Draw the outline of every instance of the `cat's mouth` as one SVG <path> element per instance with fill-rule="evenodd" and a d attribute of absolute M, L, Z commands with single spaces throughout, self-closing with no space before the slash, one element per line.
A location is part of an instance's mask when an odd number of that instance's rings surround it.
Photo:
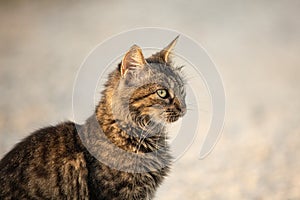
<path fill-rule="evenodd" d="M 165 119 L 167 123 L 172 123 L 177 121 L 180 117 L 180 115 L 175 113 L 171 113 L 173 114 L 167 114 L 167 117 L 166 115 Z"/>
<path fill-rule="evenodd" d="M 181 107 L 180 109 L 172 110 L 174 109 L 169 109 L 165 110 L 162 114 L 164 119 L 167 123 L 171 123 L 176 122 L 179 118 L 183 117 L 186 113 L 186 107 Z"/>
<path fill-rule="evenodd" d="M 162 113 L 165 121 L 168 123 L 172 123 L 177 121 L 180 117 L 183 117 L 186 113 L 186 108 L 181 108 L 178 110 L 170 110 L 168 109 L 166 110 Z"/>
<path fill-rule="evenodd" d="M 151 116 L 153 117 L 146 116 L 140 118 L 137 121 L 139 125 L 139 126 L 144 127 L 152 126 L 156 124 L 172 123 L 177 121 L 180 117 L 180 114 L 172 113 L 163 113 L 159 118 Z"/>
<path fill-rule="evenodd" d="M 159 125 L 159 124 L 162 125 L 166 123 L 172 123 L 178 121 L 180 117 L 183 117 L 185 113 L 183 112 L 179 112 L 168 110 L 164 110 L 166 111 L 159 112 L 155 112 L 151 115 L 132 115 L 132 118 L 138 126 L 143 127 L 148 127 Z"/>
<path fill-rule="evenodd" d="M 169 123 L 172 123 L 177 121 L 179 118 L 180 117 L 169 117 L 169 119 L 168 117 L 166 121 Z"/>

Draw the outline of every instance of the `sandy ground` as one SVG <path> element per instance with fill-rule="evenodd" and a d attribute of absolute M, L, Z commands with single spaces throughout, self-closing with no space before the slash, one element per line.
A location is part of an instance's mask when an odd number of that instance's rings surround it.
<path fill-rule="evenodd" d="M 11 149 L 13 145 L 32 131 L 49 124 L 54 124 L 71 118 L 72 110 L 72 89 L 76 73 L 81 63 L 90 50 L 103 40 L 121 31 L 143 26 L 157 26 L 171 28 L 190 36 L 202 44 L 218 66 L 224 82 L 227 99 L 226 121 L 222 137 L 213 152 L 203 160 L 198 160 L 199 148 L 204 137 L 200 135 L 183 157 L 174 164 L 172 173 L 158 191 L 156 199 L 300 199 L 300 112 L 300 28 L 299 1 L 188 1 L 122 1 L 104 1 L 67 2 L 63 1 L 44 1 L 44 3 L 32 3 L 25 1 L 0 2 L 0 135 L 0 156 Z"/>

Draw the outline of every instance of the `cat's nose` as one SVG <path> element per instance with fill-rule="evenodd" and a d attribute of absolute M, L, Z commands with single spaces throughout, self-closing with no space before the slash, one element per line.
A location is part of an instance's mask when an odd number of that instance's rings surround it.
<path fill-rule="evenodd" d="M 180 101 L 177 99 L 175 99 L 174 104 L 176 109 L 179 111 L 180 117 L 184 116 L 186 114 L 187 110 L 185 102 L 181 101 Z"/>
<path fill-rule="evenodd" d="M 181 107 L 180 111 L 180 115 L 181 117 L 185 115 L 187 111 L 186 107 L 184 106 L 185 107 Z"/>
<path fill-rule="evenodd" d="M 185 102 L 183 99 L 180 103 L 181 107 L 181 117 L 185 115 L 187 111 L 187 107 Z"/>

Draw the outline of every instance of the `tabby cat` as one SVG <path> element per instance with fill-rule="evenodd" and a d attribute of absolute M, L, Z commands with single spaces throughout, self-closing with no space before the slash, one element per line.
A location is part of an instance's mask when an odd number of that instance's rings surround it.
<path fill-rule="evenodd" d="M 170 58 L 171 52 L 177 41 L 178 36 L 163 50 L 145 59 L 141 49 L 135 45 L 126 53 L 118 66 L 109 76 L 100 101 L 93 114 L 82 126 L 71 122 L 67 122 L 41 129 L 33 133 L 18 144 L 1 159 L 0 166 L 0 199 L 86 199 L 129 200 L 153 199 L 156 190 L 169 171 L 172 158 L 166 141 L 167 137 L 165 125 L 177 120 L 186 113 L 185 94 L 185 82 L 180 69 L 173 66 Z"/>

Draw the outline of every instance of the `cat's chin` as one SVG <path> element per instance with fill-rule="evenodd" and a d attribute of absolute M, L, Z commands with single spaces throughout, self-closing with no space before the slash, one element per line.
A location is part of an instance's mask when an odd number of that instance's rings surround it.
<path fill-rule="evenodd" d="M 166 122 L 170 124 L 175 122 L 178 121 L 179 118 L 178 117 L 176 118 L 167 119 Z"/>
<path fill-rule="evenodd" d="M 173 123 L 179 120 L 179 117 L 170 117 L 166 119 L 166 122 L 169 123 Z"/>
<path fill-rule="evenodd" d="M 166 126 L 164 125 L 169 124 L 175 122 L 179 120 L 179 117 L 166 117 L 168 118 L 158 119 L 160 120 L 155 120 L 154 124 L 159 125 Z"/>

